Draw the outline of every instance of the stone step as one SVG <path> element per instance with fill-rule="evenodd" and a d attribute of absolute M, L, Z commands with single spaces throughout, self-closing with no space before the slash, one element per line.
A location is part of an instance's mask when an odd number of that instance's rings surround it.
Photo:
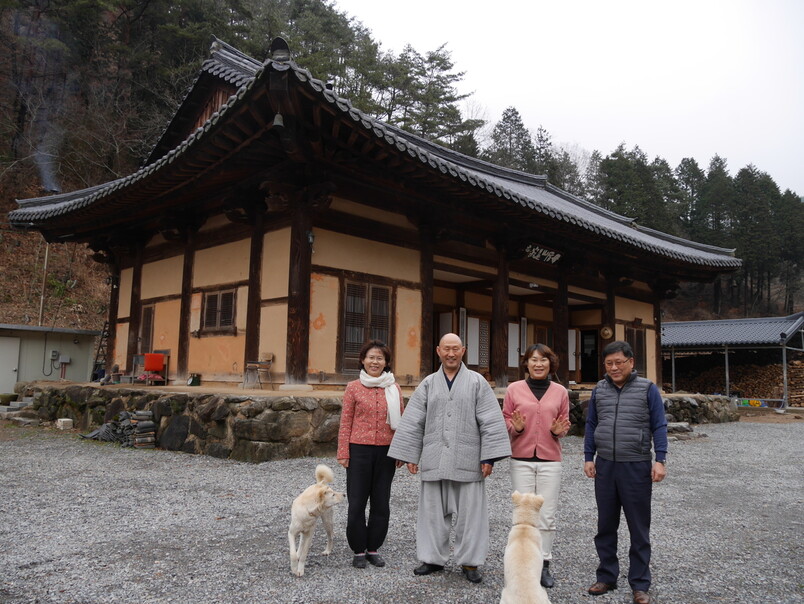
<path fill-rule="evenodd" d="M 30 418 L 18 417 L 11 417 L 11 421 L 21 426 L 39 426 L 39 420 Z"/>
<path fill-rule="evenodd" d="M 33 403 L 33 400 L 29 401 L 23 400 L 21 401 L 13 401 L 8 405 L 14 410 L 19 410 L 27 407 Z"/>
<path fill-rule="evenodd" d="M 0 406 L 0 413 L 8 413 L 15 412 L 19 411 L 19 409 L 15 407 L 11 407 L 10 405 L 4 405 Z"/>

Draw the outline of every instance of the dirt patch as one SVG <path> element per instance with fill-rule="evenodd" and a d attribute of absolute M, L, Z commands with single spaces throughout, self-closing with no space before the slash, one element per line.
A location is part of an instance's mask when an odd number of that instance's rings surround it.
<path fill-rule="evenodd" d="M 781 424 L 794 423 L 800 421 L 804 421 L 804 410 L 794 412 L 788 411 L 782 414 L 771 411 L 770 413 L 755 413 L 749 412 L 745 413 L 741 413 L 740 422 L 744 422 Z"/>

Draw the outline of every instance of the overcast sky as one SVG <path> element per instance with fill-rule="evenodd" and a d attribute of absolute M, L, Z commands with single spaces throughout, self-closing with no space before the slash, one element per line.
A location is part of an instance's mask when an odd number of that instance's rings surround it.
<path fill-rule="evenodd" d="M 804 197 L 804 0 L 488 0 L 335 0 L 335 7 L 362 22 L 385 49 L 398 53 L 409 42 L 421 55 L 446 43 L 457 70 L 467 72 L 458 90 L 472 93 L 473 110 L 494 124 L 507 106 L 515 106 L 531 133 L 541 125 L 551 134 L 553 142 L 609 154 L 623 141 L 629 149 L 638 144 L 650 159 L 664 157 L 674 169 L 683 157 L 694 157 L 705 171 L 713 154 L 726 158 L 731 175 L 750 163 L 771 175 L 783 192 L 788 187 Z"/>

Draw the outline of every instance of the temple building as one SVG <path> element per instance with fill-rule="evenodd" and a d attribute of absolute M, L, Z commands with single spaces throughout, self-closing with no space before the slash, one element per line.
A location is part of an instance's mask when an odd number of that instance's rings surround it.
<path fill-rule="evenodd" d="M 168 380 L 178 384 L 199 373 L 206 383 L 241 383 L 246 363 L 272 358 L 272 381 L 289 386 L 339 386 L 356 377 L 360 345 L 372 337 L 386 341 L 393 352 L 393 370 L 401 385 L 414 385 L 438 365 L 435 348 L 441 334 L 454 330 L 467 345 L 466 363 L 500 387 L 518 377 L 518 358 L 528 343 L 547 342 L 561 358 L 559 376 L 564 382 L 591 383 L 602 375 L 601 349 L 610 341 L 623 338 L 633 344 L 640 373 L 661 384 L 660 304 L 684 281 L 706 282 L 741 266 L 733 251 L 689 241 L 647 228 L 551 185 L 546 178 L 499 167 L 448 149 L 367 116 L 292 60 L 287 44 L 278 37 L 268 60 L 260 62 L 216 39 L 194 83 L 142 168 L 129 176 L 83 190 L 21 201 L 9 217 L 13 227 L 38 231 L 50 242 L 85 242 L 111 270 L 110 364 L 131 373 L 136 356 L 156 350 L 169 352 Z"/>

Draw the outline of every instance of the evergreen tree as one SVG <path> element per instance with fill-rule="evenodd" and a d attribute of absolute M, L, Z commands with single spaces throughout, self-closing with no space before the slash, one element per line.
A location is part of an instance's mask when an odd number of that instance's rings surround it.
<path fill-rule="evenodd" d="M 495 124 L 491 136 L 491 143 L 481 156 L 491 163 L 510 168 L 531 173 L 535 162 L 535 150 L 530 133 L 524 125 L 518 111 L 512 106 L 505 109 L 499 122 Z"/>
<path fill-rule="evenodd" d="M 683 158 L 675 170 L 675 176 L 681 195 L 680 220 L 685 236 L 700 242 L 703 234 L 700 225 L 702 220 L 701 193 L 705 179 L 705 174 L 694 158 Z"/>

